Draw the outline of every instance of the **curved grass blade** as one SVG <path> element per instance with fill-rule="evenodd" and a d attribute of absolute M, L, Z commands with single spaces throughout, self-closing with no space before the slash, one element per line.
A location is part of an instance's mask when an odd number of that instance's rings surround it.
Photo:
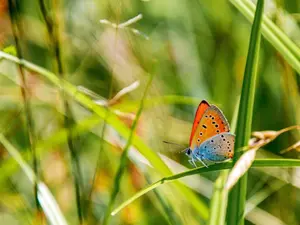
<path fill-rule="evenodd" d="M 114 184 L 112 188 L 113 188 L 111 193 L 110 200 L 107 207 L 106 212 L 104 216 L 103 223 L 105 225 L 109 223 L 110 215 L 113 206 L 118 193 L 119 193 L 120 189 L 121 180 L 127 166 L 128 161 L 127 156 L 133 137 L 134 134 L 141 114 L 143 109 L 144 101 L 145 98 L 152 82 L 154 75 L 155 74 L 151 74 L 140 103 L 140 105 L 134 121 L 132 125 L 130 134 L 125 147 L 122 153 L 119 166 L 114 180 Z"/>
<path fill-rule="evenodd" d="M 131 203 L 135 200 L 152 190 L 158 187 L 163 184 L 171 182 L 176 181 L 179 179 L 184 177 L 207 172 L 215 171 L 224 170 L 232 168 L 233 164 L 232 162 L 227 162 L 225 163 L 212 165 L 207 168 L 208 167 L 201 167 L 193 169 L 180 173 L 171 176 L 165 177 L 157 181 L 144 189 L 143 189 L 136 194 L 132 197 L 124 202 L 118 207 L 112 211 L 112 215 L 116 215 L 118 212 Z M 253 168 L 258 167 L 284 167 L 288 168 L 295 167 L 300 167 L 300 160 L 294 159 L 256 159 L 252 165 Z"/>
<path fill-rule="evenodd" d="M 54 225 L 67 225 L 67 223 L 62 213 L 59 208 L 59 207 L 51 193 L 47 187 L 43 182 L 38 181 L 36 176 L 35 174 L 30 167 L 24 160 L 21 156 L 18 150 L 1 134 L 0 135 L 0 142 L 14 159 L 22 169 L 25 174 L 33 185 L 37 184 L 37 195 L 40 205 L 45 213 L 46 216 L 50 223 Z"/>
<path fill-rule="evenodd" d="M 245 214 L 247 214 L 257 207 L 257 206 L 271 195 L 276 192 L 288 184 L 280 180 L 278 180 L 276 179 L 271 182 L 265 187 L 264 187 L 254 195 L 247 200 L 246 209 Z"/>
<path fill-rule="evenodd" d="M 154 106 L 156 107 L 161 104 L 181 104 L 198 106 L 199 102 L 203 99 L 196 98 L 194 97 L 175 95 L 166 95 L 164 96 L 151 98 L 145 99 L 144 104 L 144 108 L 146 109 L 152 107 L 150 106 Z M 127 112 L 129 111 L 130 112 L 138 107 L 139 103 L 138 101 L 125 101 L 127 102 L 120 103 L 114 107 L 113 105 L 113 108 L 123 111 Z"/>
<path fill-rule="evenodd" d="M 299 62 L 300 58 L 300 51 L 299 46 L 296 45 L 281 29 L 266 16 L 263 16 L 262 27 L 262 34 L 264 31 L 264 25 L 268 27 L 272 32 L 288 49 L 298 60 Z M 245 6 L 252 11 L 252 12 L 254 15 L 255 7 L 254 3 L 248 0 L 244 0 L 242 1 Z"/>
<path fill-rule="evenodd" d="M 176 224 L 177 225 L 182 225 L 183 223 L 178 215 L 177 215 L 172 206 L 165 197 L 166 196 L 162 196 L 157 190 L 154 190 L 154 194 L 156 198 L 160 204 L 164 211 L 166 218 L 168 221 L 170 225 Z M 151 183 L 150 181 L 150 177 L 147 173 L 145 176 L 145 178 L 147 181 L 147 183 Z"/>
<path fill-rule="evenodd" d="M 283 31 L 279 28 L 268 18 L 265 15 L 262 22 L 262 33 L 267 40 L 277 49 L 289 64 L 300 74 L 300 50 L 298 46 L 289 39 Z M 229 0 L 248 20 L 253 21 L 254 15 L 255 7 L 252 2 L 246 0 L 240 1 L 242 0 Z"/>

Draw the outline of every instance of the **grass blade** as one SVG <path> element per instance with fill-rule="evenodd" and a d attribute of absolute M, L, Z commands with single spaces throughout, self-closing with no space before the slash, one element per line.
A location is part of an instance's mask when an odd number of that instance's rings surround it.
<path fill-rule="evenodd" d="M 154 194 L 156 198 L 160 204 L 166 215 L 165 215 L 169 223 L 172 225 L 176 224 L 177 225 L 181 225 L 183 224 L 179 216 L 177 215 L 172 206 L 163 195 L 162 195 L 158 192 L 160 191 L 154 190 Z M 146 174 L 145 177 L 147 181 L 147 183 L 151 183 L 150 180 L 150 176 Z"/>
<path fill-rule="evenodd" d="M 36 138 L 34 129 L 34 125 L 31 107 L 27 81 L 26 80 L 25 72 L 22 64 L 18 64 L 21 83 L 20 87 L 24 106 L 25 112 L 26 123 L 27 135 L 27 139 L 32 157 L 34 172 L 38 178 L 39 177 L 38 168 L 38 160 L 36 154 L 36 145 L 35 147 Z M 20 21 L 20 16 L 19 14 L 20 6 L 18 2 L 13 0 L 9 0 L 8 3 L 11 22 L 12 31 L 16 46 L 16 51 L 17 55 L 21 60 L 23 57 L 23 53 L 21 47 L 21 39 L 23 35 L 23 30 Z M 38 192 L 37 182 L 34 186 L 35 203 L 36 205 L 37 211 L 39 211 Z"/>
<path fill-rule="evenodd" d="M 264 26 L 265 26 L 270 30 L 271 30 L 274 35 L 282 42 L 284 46 L 286 46 L 291 53 L 298 59 L 299 62 L 300 58 L 300 50 L 298 46 L 275 24 L 266 16 L 263 16 L 262 27 L 262 33 L 263 33 L 265 29 Z M 254 3 L 248 0 L 243 0 L 244 5 L 248 7 L 252 12 L 254 15 L 255 7 Z"/>
<path fill-rule="evenodd" d="M 154 75 L 155 74 L 151 74 L 148 82 L 141 100 L 139 108 L 134 121 L 133 122 L 131 129 L 130 135 L 128 139 L 125 147 L 122 153 L 118 170 L 117 171 L 114 181 L 114 185 L 111 194 L 109 203 L 107 207 L 103 222 L 104 225 L 108 224 L 109 222 L 111 211 L 118 193 L 119 193 L 120 189 L 121 180 L 127 166 L 128 161 L 127 156 L 137 125 L 143 109 L 144 101 L 145 98 L 147 94 L 149 88 L 152 82 Z"/>
<path fill-rule="evenodd" d="M 210 206 L 210 216 L 208 224 L 211 225 L 220 225 L 224 224 L 226 216 L 226 212 L 227 200 L 228 192 L 224 187 L 225 184 L 228 176 L 228 171 L 226 170 L 227 171 L 222 171 L 219 176 L 215 182 L 214 187 L 214 191 Z"/>
<path fill-rule="evenodd" d="M 245 71 L 240 102 L 237 125 L 236 134 L 235 152 L 234 163 L 237 161 L 242 154 L 242 151 L 237 151 L 244 146 L 247 146 L 251 134 L 252 118 L 254 101 L 255 93 L 256 75 L 258 61 L 260 42 L 260 33 L 262 17 L 263 16 L 264 0 L 258 0 L 254 20 L 251 31 L 249 47 Z M 246 198 L 247 184 L 247 173 L 245 173 L 229 193 L 228 205 L 227 212 L 226 223 L 232 225 L 244 225 L 244 214 Z"/>
<path fill-rule="evenodd" d="M 58 5 L 59 2 L 55 2 L 51 7 L 54 8 L 54 14 L 53 18 L 47 14 L 46 6 L 44 0 L 39 0 L 39 4 L 42 15 L 45 22 L 51 44 L 52 49 L 56 66 L 55 68 L 60 79 L 65 79 L 65 72 L 62 60 L 60 27 L 59 26 L 62 22 L 62 18 L 58 18 L 60 14 L 59 12 Z M 68 131 L 68 136 L 67 141 L 69 152 L 71 156 L 72 173 L 74 181 L 75 187 L 75 193 L 77 209 L 77 213 L 80 225 L 84 221 L 82 210 L 82 196 L 83 186 L 81 170 L 80 164 L 78 159 L 76 145 L 75 140 L 72 139 L 71 135 Z M 60 96 L 63 102 L 65 115 L 64 120 L 64 124 L 66 128 L 70 128 L 74 123 L 74 118 L 72 110 L 70 104 L 69 100 L 65 94 L 64 87 L 60 91 Z"/>
<path fill-rule="evenodd" d="M 298 46 L 289 39 L 283 31 L 279 28 L 265 15 L 262 22 L 262 33 L 267 40 L 276 48 L 290 65 L 300 74 L 300 50 Z M 255 7 L 253 3 L 247 0 L 229 0 L 249 21 L 253 21 L 254 15 Z"/>
<path fill-rule="evenodd" d="M 67 223 L 61 211 L 60 210 L 58 205 L 51 193 L 47 187 L 43 182 L 38 182 L 37 178 L 32 170 L 28 164 L 24 161 L 19 152 L 1 133 L 0 136 L 0 142 L 14 159 L 22 169 L 25 174 L 28 178 L 30 182 L 34 185 L 36 184 L 37 188 L 37 195 L 40 205 L 45 213 L 46 216 L 50 223 L 54 225 L 67 225 Z"/>
<path fill-rule="evenodd" d="M 189 170 L 181 173 L 175 174 L 171 176 L 165 177 L 157 181 L 144 189 L 143 189 L 136 194 L 132 197 L 124 202 L 118 207 L 112 211 L 112 215 L 116 214 L 125 207 L 135 200 L 152 190 L 158 187 L 163 184 L 170 182 L 176 181 L 179 179 L 184 177 L 207 172 L 215 171 L 224 170 L 232 168 L 233 164 L 233 162 L 227 162 L 225 163 L 212 165 L 207 168 L 208 167 L 201 167 Z M 256 159 L 252 165 L 253 168 L 260 167 L 284 167 L 288 168 L 295 167 L 300 167 L 300 160 L 294 159 Z"/>
<path fill-rule="evenodd" d="M 222 171 L 219 176 L 215 182 L 213 195 L 211 201 L 210 208 L 210 212 L 209 225 L 222 225 L 225 223 L 226 215 L 226 210 L 228 197 L 228 193 L 229 191 L 224 188 L 224 186 L 228 178 L 229 171 L 227 169 L 226 171 Z M 231 123 L 231 132 L 235 133 L 237 122 L 239 99 L 236 104 L 236 105 Z"/>

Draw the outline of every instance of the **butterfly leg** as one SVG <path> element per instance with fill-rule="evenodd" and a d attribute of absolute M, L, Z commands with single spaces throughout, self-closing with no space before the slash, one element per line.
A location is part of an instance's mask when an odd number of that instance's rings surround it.
<path fill-rule="evenodd" d="M 197 167 L 197 164 L 196 166 L 193 156 L 189 161 L 190 163 L 196 167 Z"/>
<path fill-rule="evenodd" d="M 204 166 L 208 168 L 208 165 L 203 161 L 201 157 L 195 156 Z"/>

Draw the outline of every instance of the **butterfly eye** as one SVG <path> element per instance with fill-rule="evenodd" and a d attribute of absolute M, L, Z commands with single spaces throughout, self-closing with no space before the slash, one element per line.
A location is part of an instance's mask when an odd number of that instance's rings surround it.
<path fill-rule="evenodd" d="M 186 155 L 190 155 L 191 153 L 191 149 L 187 149 L 186 151 Z"/>

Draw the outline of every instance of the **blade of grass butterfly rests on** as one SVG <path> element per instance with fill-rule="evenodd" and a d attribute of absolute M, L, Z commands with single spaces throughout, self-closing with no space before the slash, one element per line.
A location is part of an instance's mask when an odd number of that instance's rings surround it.
<path fill-rule="evenodd" d="M 157 181 L 145 188 L 141 190 L 133 196 L 119 205 L 118 207 L 113 210 L 111 214 L 115 215 L 121 210 L 134 201 L 145 194 L 163 184 L 170 182 L 176 181 L 184 177 L 207 172 L 214 171 L 226 170 L 232 168 L 233 164 L 233 162 L 224 162 L 226 163 L 211 165 L 209 168 L 205 167 L 200 167 L 192 169 L 166 177 L 163 178 Z M 252 167 L 256 168 L 257 167 L 284 167 L 289 168 L 296 167 L 300 167 L 300 160 L 296 159 L 256 159 L 252 165 Z"/>
<path fill-rule="evenodd" d="M 264 5 L 264 0 L 258 0 L 253 24 L 251 31 L 250 40 L 247 59 L 243 82 L 242 90 L 239 109 L 236 133 L 237 135 L 236 139 L 235 148 L 237 150 L 244 146 L 246 146 L 250 137 L 251 133 L 252 118 L 255 93 L 256 73 L 258 61 L 258 56 L 260 44 L 260 31 Z M 233 188 L 229 194 L 228 204 L 227 211 L 226 220 L 227 224 L 234 225 L 244 225 L 244 216 L 246 196 L 247 186 L 247 172 L 238 182 Z M 234 163 L 238 160 L 242 153 L 243 152 L 235 151 Z"/>

